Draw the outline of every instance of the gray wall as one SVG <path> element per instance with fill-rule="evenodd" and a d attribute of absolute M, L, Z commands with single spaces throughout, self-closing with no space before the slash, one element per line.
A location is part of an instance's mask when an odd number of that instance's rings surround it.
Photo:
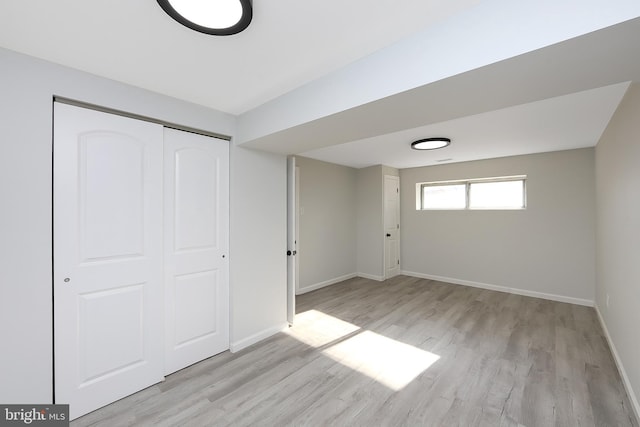
<path fill-rule="evenodd" d="M 381 168 L 381 172 L 384 178 L 384 175 L 394 176 L 398 176 L 399 178 L 399 170 L 390 166 L 382 165 L 379 167 Z"/>
<path fill-rule="evenodd" d="M 357 271 L 359 275 L 373 279 L 382 280 L 384 275 L 383 266 L 384 251 L 382 234 L 383 230 L 383 213 L 382 174 L 381 165 L 358 169 L 357 174 Z"/>
<path fill-rule="evenodd" d="M 640 118 L 640 83 L 633 83 L 619 106 L 596 148 L 597 245 L 597 270 L 596 303 L 603 320 L 626 382 L 628 390 L 635 405 L 636 414 L 640 416 L 638 397 L 640 390 L 640 341 L 638 331 L 640 323 Z"/>
<path fill-rule="evenodd" d="M 450 282 L 491 288 L 591 305 L 595 296 L 595 232 L 594 149 L 585 149 L 529 155 L 401 170 L 401 265 L 404 272 L 423 277 L 439 278 Z M 434 181 L 516 175 L 527 174 L 527 210 L 506 211 L 416 211 L 416 183 Z"/>
<path fill-rule="evenodd" d="M 379 165 L 361 169 L 356 169 L 297 156 L 297 164 L 300 168 L 300 226 L 298 243 L 300 276 L 298 292 L 302 293 L 319 288 L 356 275 L 382 281 L 384 277 L 383 264 L 384 249 L 383 226 L 383 178 L 385 174 L 399 176 L 399 170 L 390 167 Z"/>
<path fill-rule="evenodd" d="M 229 115 L 5 50 L 0 48 L 0 118 L 1 151 L 0 160 L 0 198 L 2 205 L 0 213 L 0 333 L 3 343 L 0 353 L 0 403 L 47 403 L 52 401 L 52 220 L 52 96 L 57 95 L 222 134 L 234 135 L 235 119 Z M 231 147 L 231 204 L 230 267 L 232 302 L 231 343 L 246 343 L 286 324 L 285 290 L 286 260 L 284 253 L 286 234 L 285 185 L 285 157 L 252 153 Z M 252 203 L 258 191 L 262 206 Z"/>
<path fill-rule="evenodd" d="M 297 292 L 304 293 L 354 275 L 356 270 L 356 169 L 302 157 L 296 157 L 296 163 L 300 171 L 300 216 L 298 249 L 300 276 Z"/>

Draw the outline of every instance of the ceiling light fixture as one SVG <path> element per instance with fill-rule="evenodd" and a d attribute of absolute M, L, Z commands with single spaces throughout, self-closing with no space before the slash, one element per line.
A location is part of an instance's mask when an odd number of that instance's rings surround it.
<path fill-rule="evenodd" d="M 253 13 L 251 0 L 157 0 L 158 3 L 166 13 L 179 23 L 189 28 L 202 33 L 213 35 L 231 35 L 239 33 L 248 27 L 251 22 Z"/>
<path fill-rule="evenodd" d="M 441 137 L 436 137 L 432 138 L 427 138 L 418 140 L 411 143 L 411 148 L 417 150 L 431 150 L 443 148 L 450 145 L 451 141 L 449 138 Z"/>

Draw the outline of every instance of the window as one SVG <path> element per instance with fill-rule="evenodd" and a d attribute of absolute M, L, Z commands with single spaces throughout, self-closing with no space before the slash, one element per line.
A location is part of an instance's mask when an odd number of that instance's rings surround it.
<path fill-rule="evenodd" d="M 422 187 L 422 209 L 465 209 L 466 205 L 466 184 L 450 184 L 432 185 L 424 184 Z"/>
<path fill-rule="evenodd" d="M 514 176 L 512 177 L 503 177 L 454 181 L 420 183 L 416 184 L 416 209 L 421 210 L 453 210 L 476 209 L 499 210 L 522 209 L 526 208 L 526 176 Z"/>

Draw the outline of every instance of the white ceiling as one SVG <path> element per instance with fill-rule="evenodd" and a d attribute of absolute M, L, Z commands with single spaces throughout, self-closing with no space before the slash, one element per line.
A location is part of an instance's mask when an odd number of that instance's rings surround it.
<path fill-rule="evenodd" d="M 242 113 L 392 43 L 424 27 L 480 2 L 480 0 L 350 0 L 255 0 L 253 21 L 247 30 L 237 35 L 218 37 L 198 33 L 184 27 L 165 14 L 155 0 L 2 0 L 0 7 L 0 46 L 95 74 L 234 114 Z"/>
<path fill-rule="evenodd" d="M 3 0 L 0 4 L 0 46 L 239 116 L 235 144 L 286 154 L 297 154 L 354 167 L 384 164 L 400 168 L 478 159 L 595 146 L 630 82 L 640 80 L 640 5 L 636 0 L 583 0 L 578 7 L 573 0 L 352 0 L 254 0 L 254 20 L 247 30 L 234 36 L 216 37 L 193 32 L 167 17 L 154 0 Z M 450 136 L 454 143 L 442 151 L 419 153 L 408 149 L 410 141 L 429 136 Z"/>
<path fill-rule="evenodd" d="M 448 163 L 509 156 L 513 155 L 573 149 L 595 146 L 628 87 L 629 82 L 605 87 L 446 121 L 415 128 L 304 152 L 302 156 L 358 168 L 379 164 L 380 158 L 385 158 L 384 164 L 398 169 Z M 450 137 L 453 141 L 447 148 L 429 151 L 417 151 L 410 148 L 410 142 L 423 138 L 437 136 Z"/>

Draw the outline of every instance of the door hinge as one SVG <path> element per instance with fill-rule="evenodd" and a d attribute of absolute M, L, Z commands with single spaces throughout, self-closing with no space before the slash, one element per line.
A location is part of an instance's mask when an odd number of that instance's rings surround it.
<path fill-rule="evenodd" d="M 400 263 L 400 261 L 398 259 L 397 262 L 398 266 Z"/>

